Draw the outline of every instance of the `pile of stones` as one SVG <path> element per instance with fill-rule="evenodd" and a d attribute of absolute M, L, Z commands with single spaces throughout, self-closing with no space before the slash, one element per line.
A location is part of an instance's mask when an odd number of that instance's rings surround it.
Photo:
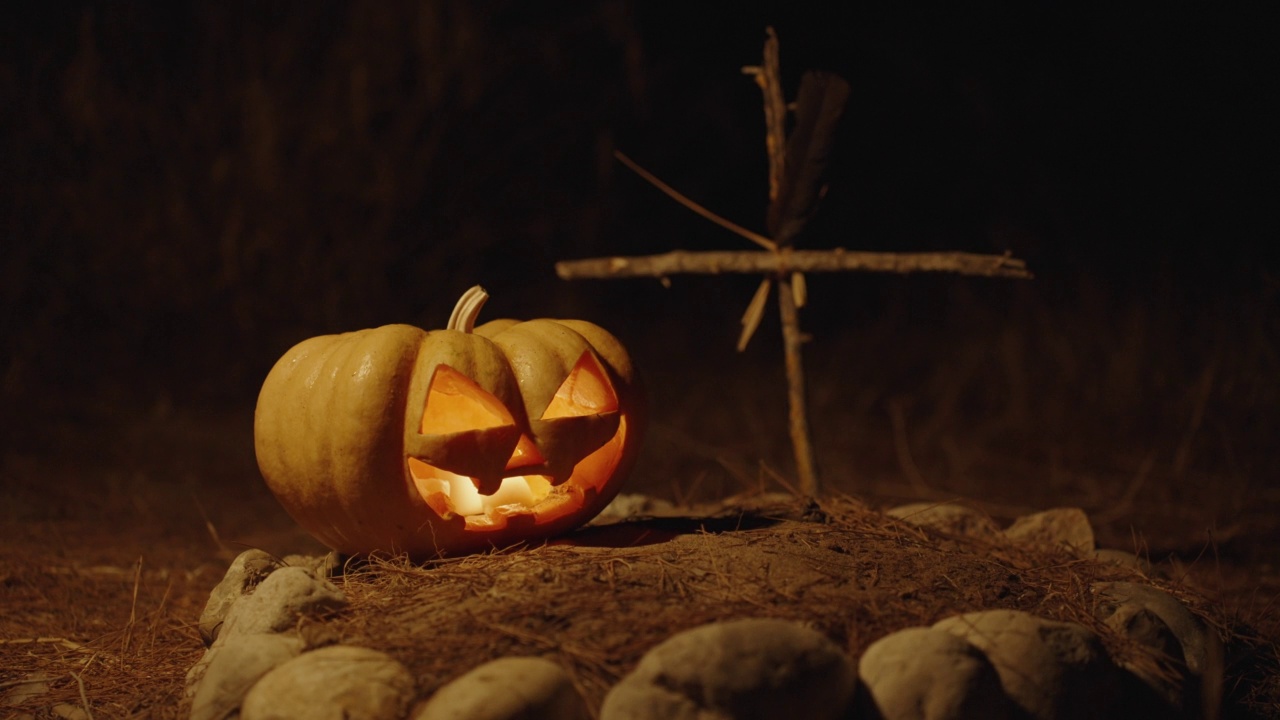
<path fill-rule="evenodd" d="M 608 691 L 598 715 L 604 720 L 806 717 L 907 719 L 1200 717 L 1222 666 L 1218 635 L 1173 595 L 1145 583 L 1097 582 L 1091 588 L 1095 619 L 1144 649 L 1141 662 L 1112 659 L 1095 632 L 1081 624 L 1057 621 L 1010 609 L 961 614 L 925 627 L 912 627 L 884 636 L 855 659 L 821 633 L 799 622 L 761 618 L 716 622 L 677 633 L 649 650 L 632 672 Z M 241 553 L 212 593 L 199 625 L 208 650 L 187 675 L 192 720 L 291 718 L 439 719 L 588 718 L 590 714 L 567 672 L 556 662 L 538 657 L 505 657 L 476 666 L 425 698 L 416 696 L 414 677 L 402 663 L 377 650 L 332 643 L 332 638 L 307 635 L 304 619 L 344 607 L 348 599 L 328 578 L 337 570 L 335 558 L 290 557 L 281 562 L 258 550 Z M 971 535 L 1002 532 L 1011 537 L 1067 544 L 1110 561 L 1142 565 L 1132 554 L 1094 550 L 1092 532 L 1081 510 L 1064 509 L 1028 516 L 1002 531 L 982 514 L 955 505 L 912 505 L 888 511 L 908 522 Z"/>

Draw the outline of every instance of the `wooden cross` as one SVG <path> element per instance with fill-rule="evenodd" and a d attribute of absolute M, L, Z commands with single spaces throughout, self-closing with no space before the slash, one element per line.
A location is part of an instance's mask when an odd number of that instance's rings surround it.
<path fill-rule="evenodd" d="M 777 283 L 788 388 L 790 432 L 801 493 L 815 497 L 820 489 L 807 418 L 798 309 L 805 304 L 804 272 L 861 271 L 906 273 L 928 271 L 994 277 L 1031 278 L 1024 262 L 1009 255 L 985 255 L 960 252 L 899 253 L 850 251 L 840 248 L 829 250 L 794 250 L 793 243 L 815 211 L 825 191 L 825 171 L 830 160 L 834 134 L 849 94 L 849 85 L 836 74 L 805 72 L 795 105 L 795 117 L 791 134 L 786 133 L 786 112 L 779 77 L 778 40 L 772 27 L 766 30 L 763 65 L 744 67 L 742 72 L 753 76 L 763 91 L 766 121 L 766 145 L 770 162 L 769 238 L 748 230 L 700 206 L 619 153 L 614 156 L 643 178 L 693 211 L 764 248 L 760 251 L 691 252 L 680 250 L 651 256 L 599 258 L 558 262 L 555 271 L 563 279 L 639 277 L 665 278 L 673 274 L 757 273 L 765 276 L 742 318 L 743 328 L 737 348 L 743 350 L 760 322 L 772 285 Z"/>

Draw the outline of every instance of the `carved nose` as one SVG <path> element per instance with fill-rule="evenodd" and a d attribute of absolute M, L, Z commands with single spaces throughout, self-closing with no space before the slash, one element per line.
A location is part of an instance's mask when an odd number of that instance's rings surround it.
<path fill-rule="evenodd" d="M 545 465 L 545 459 L 531 439 L 527 434 L 522 434 L 514 450 L 505 467 L 505 473 L 507 477 L 522 474 L 519 470 L 538 467 Z"/>

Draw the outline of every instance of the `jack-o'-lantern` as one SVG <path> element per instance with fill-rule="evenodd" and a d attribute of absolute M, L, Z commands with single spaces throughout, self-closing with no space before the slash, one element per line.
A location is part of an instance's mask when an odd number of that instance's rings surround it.
<path fill-rule="evenodd" d="M 625 349 L 613 335 L 591 323 L 578 320 L 495 320 L 475 328 L 474 322 L 488 295 L 477 286 L 461 298 L 446 329 L 429 332 L 404 324 L 307 339 L 287 352 L 271 370 L 261 389 L 255 415 L 255 445 L 260 470 L 272 492 L 295 520 L 318 540 L 343 553 L 357 555 L 379 551 L 425 558 L 544 539 L 579 526 L 595 516 L 614 497 L 636 458 L 644 423 L 644 395 Z"/>

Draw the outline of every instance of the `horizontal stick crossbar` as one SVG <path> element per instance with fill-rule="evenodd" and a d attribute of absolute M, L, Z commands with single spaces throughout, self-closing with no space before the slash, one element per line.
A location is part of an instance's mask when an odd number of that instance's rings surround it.
<path fill-rule="evenodd" d="M 565 280 L 625 277 L 662 277 L 675 274 L 770 273 L 857 271 L 898 273 L 929 272 L 950 272 L 964 275 L 1031 279 L 1024 261 L 1005 255 L 976 254 L 963 252 L 930 252 L 908 253 L 851 251 L 837 248 L 832 250 L 733 251 L 692 252 L 680 250 L 650 256 L 613 257 L 563 261 L 556 263 L 557 276 Z"/>

